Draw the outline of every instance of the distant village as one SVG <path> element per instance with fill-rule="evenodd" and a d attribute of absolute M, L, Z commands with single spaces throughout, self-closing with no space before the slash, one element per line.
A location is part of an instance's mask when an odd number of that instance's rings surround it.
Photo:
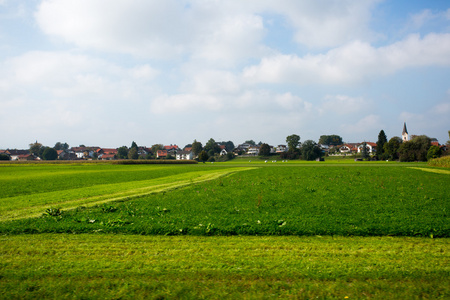
<path fill-rule="evenodd" d="M 261 142 L 257 144 L 253 141 L 247 141 L 236 146 L 230 141 L 217 143 L 211 138 L 205 146 L 195 140 L 193 144 L 189 144 L 182 148 L 175 144 L 168 145 L 156 144 L 151 147 L 139 146 L 134 142 L 129 148 L 125 146 L 117 148 L 105 148 L 97 146 L 89 146 L 81 145 L 77 147 L 71 147 L 66 143 L 58 143 L 52 148 L 41 145 L 38 141 L 30 145 L 30 149 L 8 149 L 0 150 L 0 156 L 2 160 L 21 161 L 48 160 L 45 154 L 45 150 L 50 149 L 54 151 L 51 160 L 107 160 L 130 159 L 164 159 L 187 160 L 198 159 L 199 152 L 203 150 L 207 151 L 208 157 L 225 158 L 231 159 L 237 156 L 252 157 L 261 155 L 266 156 L 277 155 L 288 158 L 288 153 L 292 152 L 292 147 L 283 144 L 275 146 L 265 144 Z M 342 143 L 342 138 L 333 134 L 332 136 L 322 136 L 319 142 L 329 141 L 333 137 L 334 145 L 332 142 L 315 144 L 317 143 L 310 141 L 318 154 L 315 158 L 319 158 L 325 156 L 337 156 L 360 155 L 364 153 L 368 157 L 376 155 L 379 142 Z M 415 137 L 414 135 L 409 135 L 405 123 L 403 127 L 402 138 L 398 137 L 400 143 L 409 141 Z M 430 139 L 431 145 L 439 148 L 442 154 L 448 150 L 448 145 L 442 145 L 436 140 Z M 298 142 L 295 148 L 300 151 L 302 148 L 302 143 Z M 382 143 L 388 143 L 387 140 Z M 329 138 L 324 140 L 323 137 Z M 196 143 L 200 145 L 193 145 Z"/>

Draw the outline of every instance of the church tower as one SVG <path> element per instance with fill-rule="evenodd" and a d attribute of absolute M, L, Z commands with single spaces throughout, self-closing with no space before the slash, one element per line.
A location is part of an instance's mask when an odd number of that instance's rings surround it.
<path fill-rule="evenodd" d="M 406 122 L 404 122 L 404 124 L 402 134 L 402 141 L 404 142 L 409 141 L 409 137 L 408 132 L 406 126 Z"/>

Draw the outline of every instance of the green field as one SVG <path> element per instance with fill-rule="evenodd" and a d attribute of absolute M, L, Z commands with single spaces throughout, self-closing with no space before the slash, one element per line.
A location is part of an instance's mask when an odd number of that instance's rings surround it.
<path fill-rule="evenodd" d="M 109 299 L 164 298 L 346 298 L 428 298 L 433 299 L 450 297 L 449 239 L 450 173 L 448 169 L 430 168 L 423 164 L 359 163 L 337 160 L 329 163 L 267 162 L 256 160 L 243 160 L 224 163 L 189 165 L 38 164 L 0 165 L 0 232 L 1 236 L 0 293 L 6 298 L 105 298 Z"/>

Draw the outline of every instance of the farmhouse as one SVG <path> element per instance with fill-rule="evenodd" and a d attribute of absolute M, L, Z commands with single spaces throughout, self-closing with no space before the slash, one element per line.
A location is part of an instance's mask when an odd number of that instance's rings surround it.
<path fill-rule="evenodd" d="M 287 146 L 285 145 L 278 145 L 276 148 L 276 153 L 282 153 L 287 151 Z"/>
<path fill-rule="evenodd" d="M 6 154 L 8 154 L 13 161 L 15 160 L 19 160 L 19 156 L 27 155 L 31 152 L 28 150 L 6 150 Z"/>
<path fill-rule="evenodd" d="M 358 152 L 358 143 L 346 143 L 348 144 L 341 145 L 339 148 L 339 152 L 342 153 L 346 154 L 347 153 L 353 153 Z"/>
<path fill-rule="evenodd" d="M 176 160 L 192 160 L 193 158 L 193 152 L 191 151 L 177 151 L 176 156 Z"/>
<path fill-rule="evenodd" d="M 366 148 L 367 152 L 371 154 L 376 152 L 376 143 L 370 142 L 365 142 L 366 144 Z M 358 145 L 357 150 L 358 153 L 361 153 L 363 148 L 364 143 L 362 143 Z"/>
<path fill-rule="evenodd" d="M 252 146 L 248 148 L 247 153 L 249 155 L 253 155 L 257 156 L 259 153 L 260 147 L 256 146 Z"/>
<path fill-rule="evenodd" d="M 100 154 L 98 158 L 102 160 L 114 160 L 116 158 L 115 154 Z"/>
<path fill-rule="evenodd" d="M 166 150 L 158 150 L 157 153 L 157 158 L 166 158 L 168 155 L 168 151 Z"/>

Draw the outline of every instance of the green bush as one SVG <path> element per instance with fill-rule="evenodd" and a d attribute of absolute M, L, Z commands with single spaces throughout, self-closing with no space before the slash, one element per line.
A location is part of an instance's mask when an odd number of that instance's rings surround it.
<path fill-rule="evenodd" d="M 444 157 L 432 159 L 428 161 L 428 165 L 430 166 L 437 167 L 443 167 L 450 168 L 450 156 L 444 156 Z"/>

